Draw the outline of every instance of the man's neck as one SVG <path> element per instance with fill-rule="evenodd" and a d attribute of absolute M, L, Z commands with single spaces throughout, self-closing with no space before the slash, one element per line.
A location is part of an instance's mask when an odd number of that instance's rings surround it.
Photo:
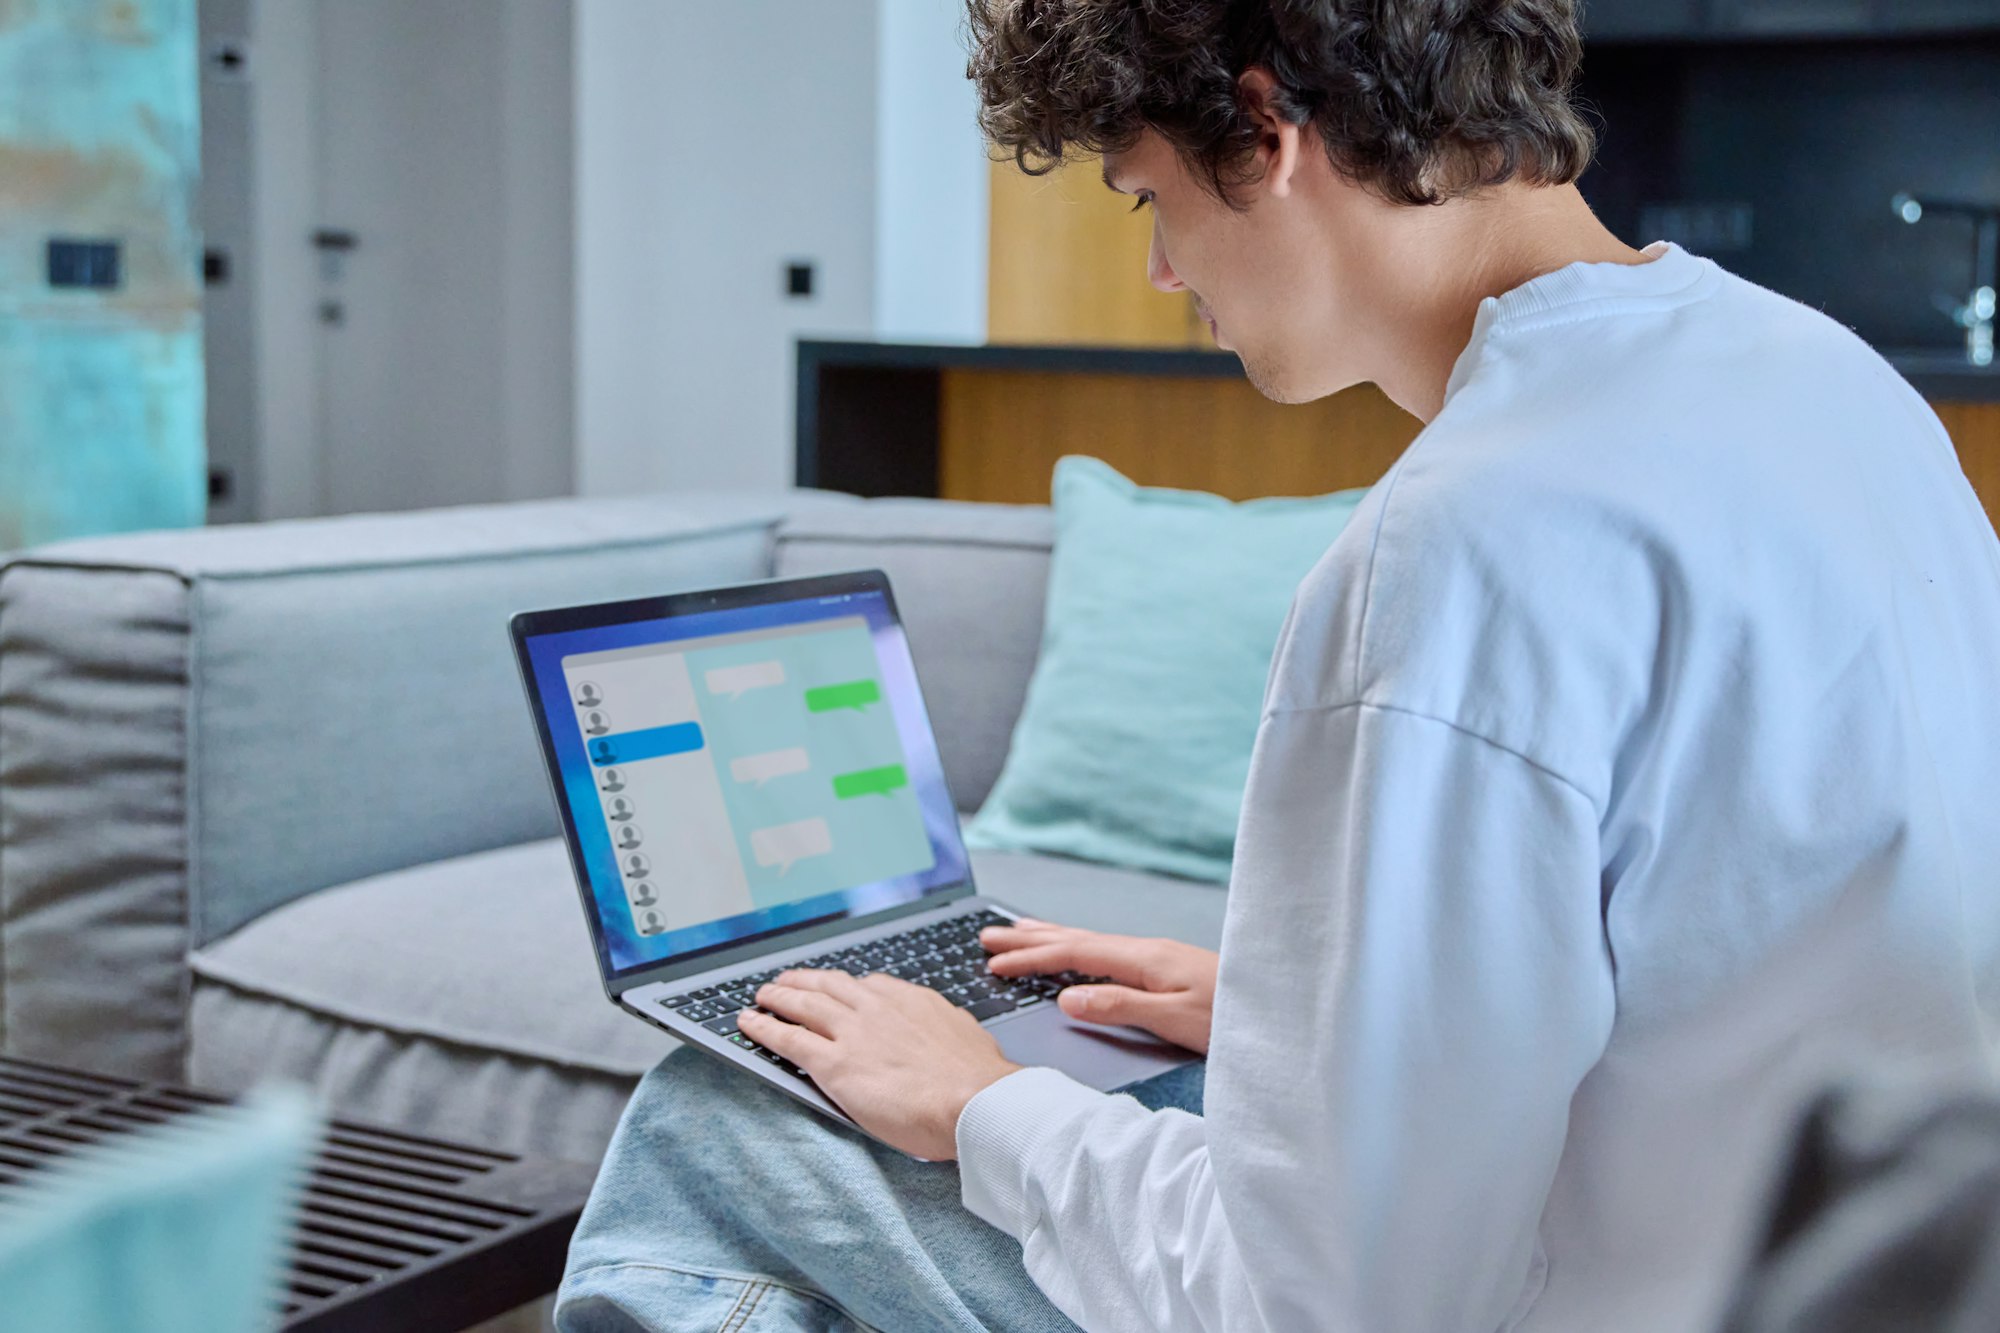
<path fill-rule="evenodd" d="M 1576 263 L 1642 264 L 1650 257 L 1618 240 L 1598 221 L 1575 187 L 1506 186 L 1477 197 L 1406 215 L 1401 221 L 1398 259 L 1384 269 L 1394 290 L 1380 294 L 1381 306 L 1401 315 L 1383 330 L 1382 373 L 1376 381 L 1391 399 L 1427 423 L 1442 409 L 1451 371 L 1469 342 L 1480 303 L 1511 291 L 1536 278 Z"/>

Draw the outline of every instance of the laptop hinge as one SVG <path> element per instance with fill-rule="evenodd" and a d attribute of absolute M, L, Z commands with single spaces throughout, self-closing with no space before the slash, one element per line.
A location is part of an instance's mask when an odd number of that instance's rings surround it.
<path fill-rule="evenodd" d="M 667 982 L 749 961 L 765 955 L 934 910 L 973 895 L 977 891 L 969 881 L 930 893 L 913 901 L 856 917 L 845 917 L 795 929 L 789 929 L 744 944 L 683 960 L 671 960 L 610 982 L 606 988 L 614 999 L 628 990 L 659 982 Z"/>

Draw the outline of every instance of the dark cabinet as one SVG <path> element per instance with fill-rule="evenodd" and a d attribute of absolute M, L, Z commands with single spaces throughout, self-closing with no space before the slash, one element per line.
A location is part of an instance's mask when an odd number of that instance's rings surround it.
<path fill-rule="evenodd" d="M 1864 34 L 1870 32 L 1880 0 L 1711 0 L 1710 28 L 1717 36 L 1772 37 L 1814 37 Z"/>
<path fill-rule="evenodd" d="M 1694 40 L 1709 41 L 1878 37 L 1919 37 L 1933 33 L 2000 32 L 2000 0 L 1583 0 L 1583 24 L 1587 39 L 1612 42 Z"/>
<path fill-rule="evenodd" d="M 1915 35 L 1974 31 L 2000 32 L 2000 0 L 1875 0 L 1874 30 L 1885 35 Z"/>
<path fill-rule="evenodd" d="M 1586 38 L 1594 40 L 1618 40 L 1669 39 L 1699 35 L 1703 27 L 1705 0 L 1584 0 L 1582 11 Z"/>

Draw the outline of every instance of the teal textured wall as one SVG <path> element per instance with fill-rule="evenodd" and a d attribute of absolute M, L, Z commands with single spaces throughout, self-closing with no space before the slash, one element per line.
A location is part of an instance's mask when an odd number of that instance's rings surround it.
<path fill-rule="evenodd" d="M 206 505 L 199 237 L 195 217 L 199 163 L 197 18 L 195 0 L 0 0 L 0 550 L 86 534 L 199 524 Z M 122 283 L 115 289 L 56 289 L 47 283 L 47 240 L 52 236 L 116 240 L 122 249 Z"/>

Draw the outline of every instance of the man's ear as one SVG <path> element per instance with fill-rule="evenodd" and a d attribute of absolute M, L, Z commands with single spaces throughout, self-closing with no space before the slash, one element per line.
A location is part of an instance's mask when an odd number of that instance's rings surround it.
<path fill-rule="evenodd" d="M 1279 85 L 1270 71 L 1262 66 L 1251 66 L 1238 79 L 1239 99 L 1243 112 L 1251 121 L 1256 133 L 1255 151 L 1257 170 L 1252 177 L 1266 193 L 1276 197 L 1288 197 L 1292 191 L 1303 145 L 1303 127 L 1286 118 L 1277 108 Z"/>

